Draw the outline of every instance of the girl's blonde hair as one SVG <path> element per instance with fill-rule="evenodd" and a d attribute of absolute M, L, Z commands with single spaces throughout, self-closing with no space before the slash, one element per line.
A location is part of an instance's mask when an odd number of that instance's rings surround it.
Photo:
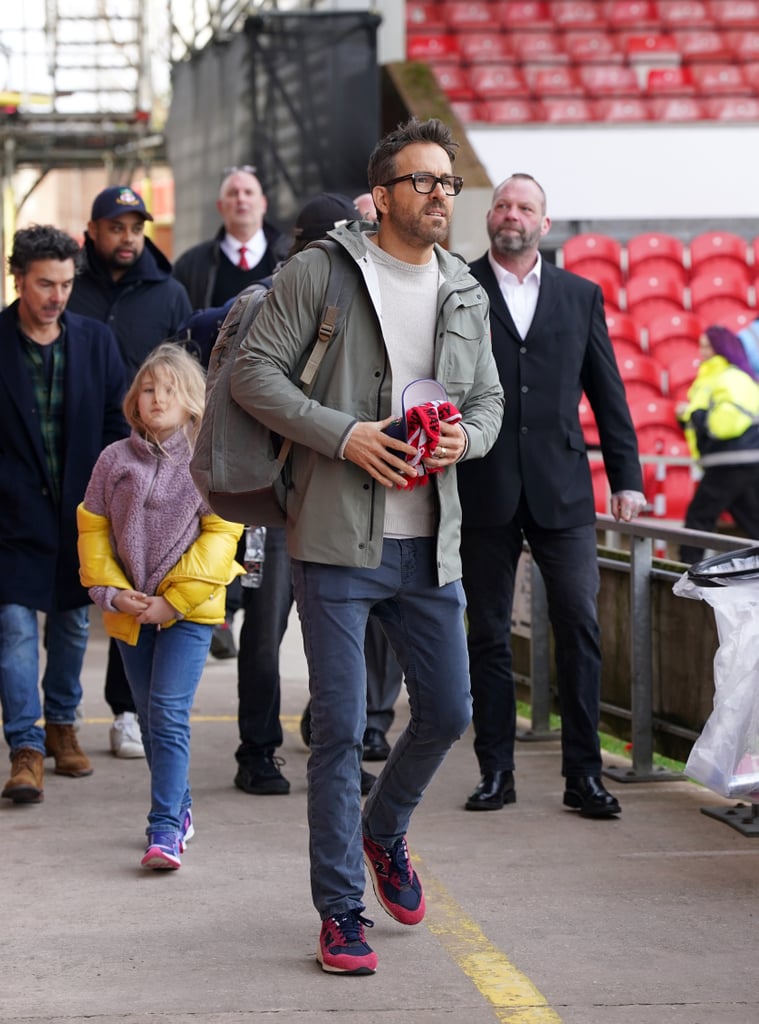
<path fill-rule="evenodd" d="M 148 374 L 155 380 L 167 381 L 174 389 L 181 405 L 189 413 L 189 420 L 183 429 L 192 448 L 196 440 L 205 403 L 205 374 L 199 363 L 183 348 L 175 343 L 167 342 L 160 345 L 149 354 L 141 366 L 126 394 L 122 406 L 124 416 L 131 427 L 150 440 L 154 440 L 139 417 L 138 402 L 144 377 Z"/>

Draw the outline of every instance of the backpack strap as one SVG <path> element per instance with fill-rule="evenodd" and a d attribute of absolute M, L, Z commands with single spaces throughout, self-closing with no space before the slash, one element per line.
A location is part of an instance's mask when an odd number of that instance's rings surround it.
<path fill-rule="evenodd" d="M 300 376 L 304 394 L 310 395 L 320 365 L 332 338 L 344 319 L 346 310 L 350 306 L 357 287 L 358 277 L 354 267 L 348 273 L 348 259 L 342 252 L 342 246 L 330 239 L 322 239 L 311 243 L 309 247 L 320 248 L 327 252 L 330 262 L 330 273 L 322 315 L 315 342 L 308 360 Z"/>
<path fill-rule="evenodd" d="M 330 273 L 322 313 L 322 319 L 308 360 L 300 376 L 303 392 L 307 397 L 311 394 L 319 368 L 332 338 L 343 322 L 347 310 L 355 294 L 358 282 L 358 275 L 354 267 L 348 267 L 348 257 L 343 254 L 341 246 L 333 240 L 326 238 L 309 243 L 309 247 L 322 248 L 328 255 L 330 263 Z M 292 445 L 291 439 L 284 439 L 278 455 L 278 461 L 284 465 Z"/>

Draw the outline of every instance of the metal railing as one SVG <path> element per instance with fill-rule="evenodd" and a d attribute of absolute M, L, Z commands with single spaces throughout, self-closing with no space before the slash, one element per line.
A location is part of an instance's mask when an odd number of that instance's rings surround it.
<path fill-rule="evenodd" d="M 621 782 L 643 782 L 679 779 L 683 776 L 654 764 L 653 670 L 651 604 L 651 584 L 654 576 L 669 575 L 674 581 L 680 573 L 675 570 L 667 571 L 654 566 L 653 541 L 684 543 L 718 551 L 728 551 L 749 546 L 753 542 L 745 538 L 691 530 L 658 521 L 639 519 L 629 523 L 617 522 L 612 516 L 599 514 L 596 520 L 596 530 L 606 532 L 607 547 L 619 547 L 613 541 L 614 534 L 630 537 L 629 565 L 626 561 L 608 561 L 608 565 L 619 571 L 628 572 L 630 579 L 630 648 L 632 765 L 628 768 L 606 768 L 603 773 Z M 537 740 L 556 736 L 550 725 L 551 698 L 550 683 L 549 626 L 547 599 L 541 574 L 533 560 L 531 582 L 531 629 L 530 654 L 531 728 L 519 738 Z M 687 568 L 683 563 L 675 563 L 682 572 Z"/>

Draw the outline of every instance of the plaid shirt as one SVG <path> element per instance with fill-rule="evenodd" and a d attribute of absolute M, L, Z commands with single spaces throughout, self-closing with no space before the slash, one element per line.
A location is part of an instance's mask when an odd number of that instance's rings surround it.
<path fill-rule="evenodd" d="M 62 449 L 65 349 L 65 325 L 61 324 L 61 333 L 55 341 L 46 347 L 50 353 L 49 361 L 42 355 L 41 346 L 28 337 L 18 328 L 25 359 L 30 375 L 39 416 L 39 423 L 49 472 L 53 487 L 53 496 L 57 505 L 60 500 L 62 465 Z"/>

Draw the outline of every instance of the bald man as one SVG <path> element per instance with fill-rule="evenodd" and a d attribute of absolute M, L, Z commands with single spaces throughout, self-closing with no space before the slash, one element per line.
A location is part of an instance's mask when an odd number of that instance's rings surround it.
<path fill-rule="evenodd" d="M 279 261 L 286 256 L 290 241 L 265 220 L 268 201 L 252 166 L 226 168 L 215 204 L 223 224 L 213 239 L 199 243 L 185 252 L 174 264 L 174 277 L 185 286 L 194 309 L 221 306 L 253 282 L 269 276 Z"/>

